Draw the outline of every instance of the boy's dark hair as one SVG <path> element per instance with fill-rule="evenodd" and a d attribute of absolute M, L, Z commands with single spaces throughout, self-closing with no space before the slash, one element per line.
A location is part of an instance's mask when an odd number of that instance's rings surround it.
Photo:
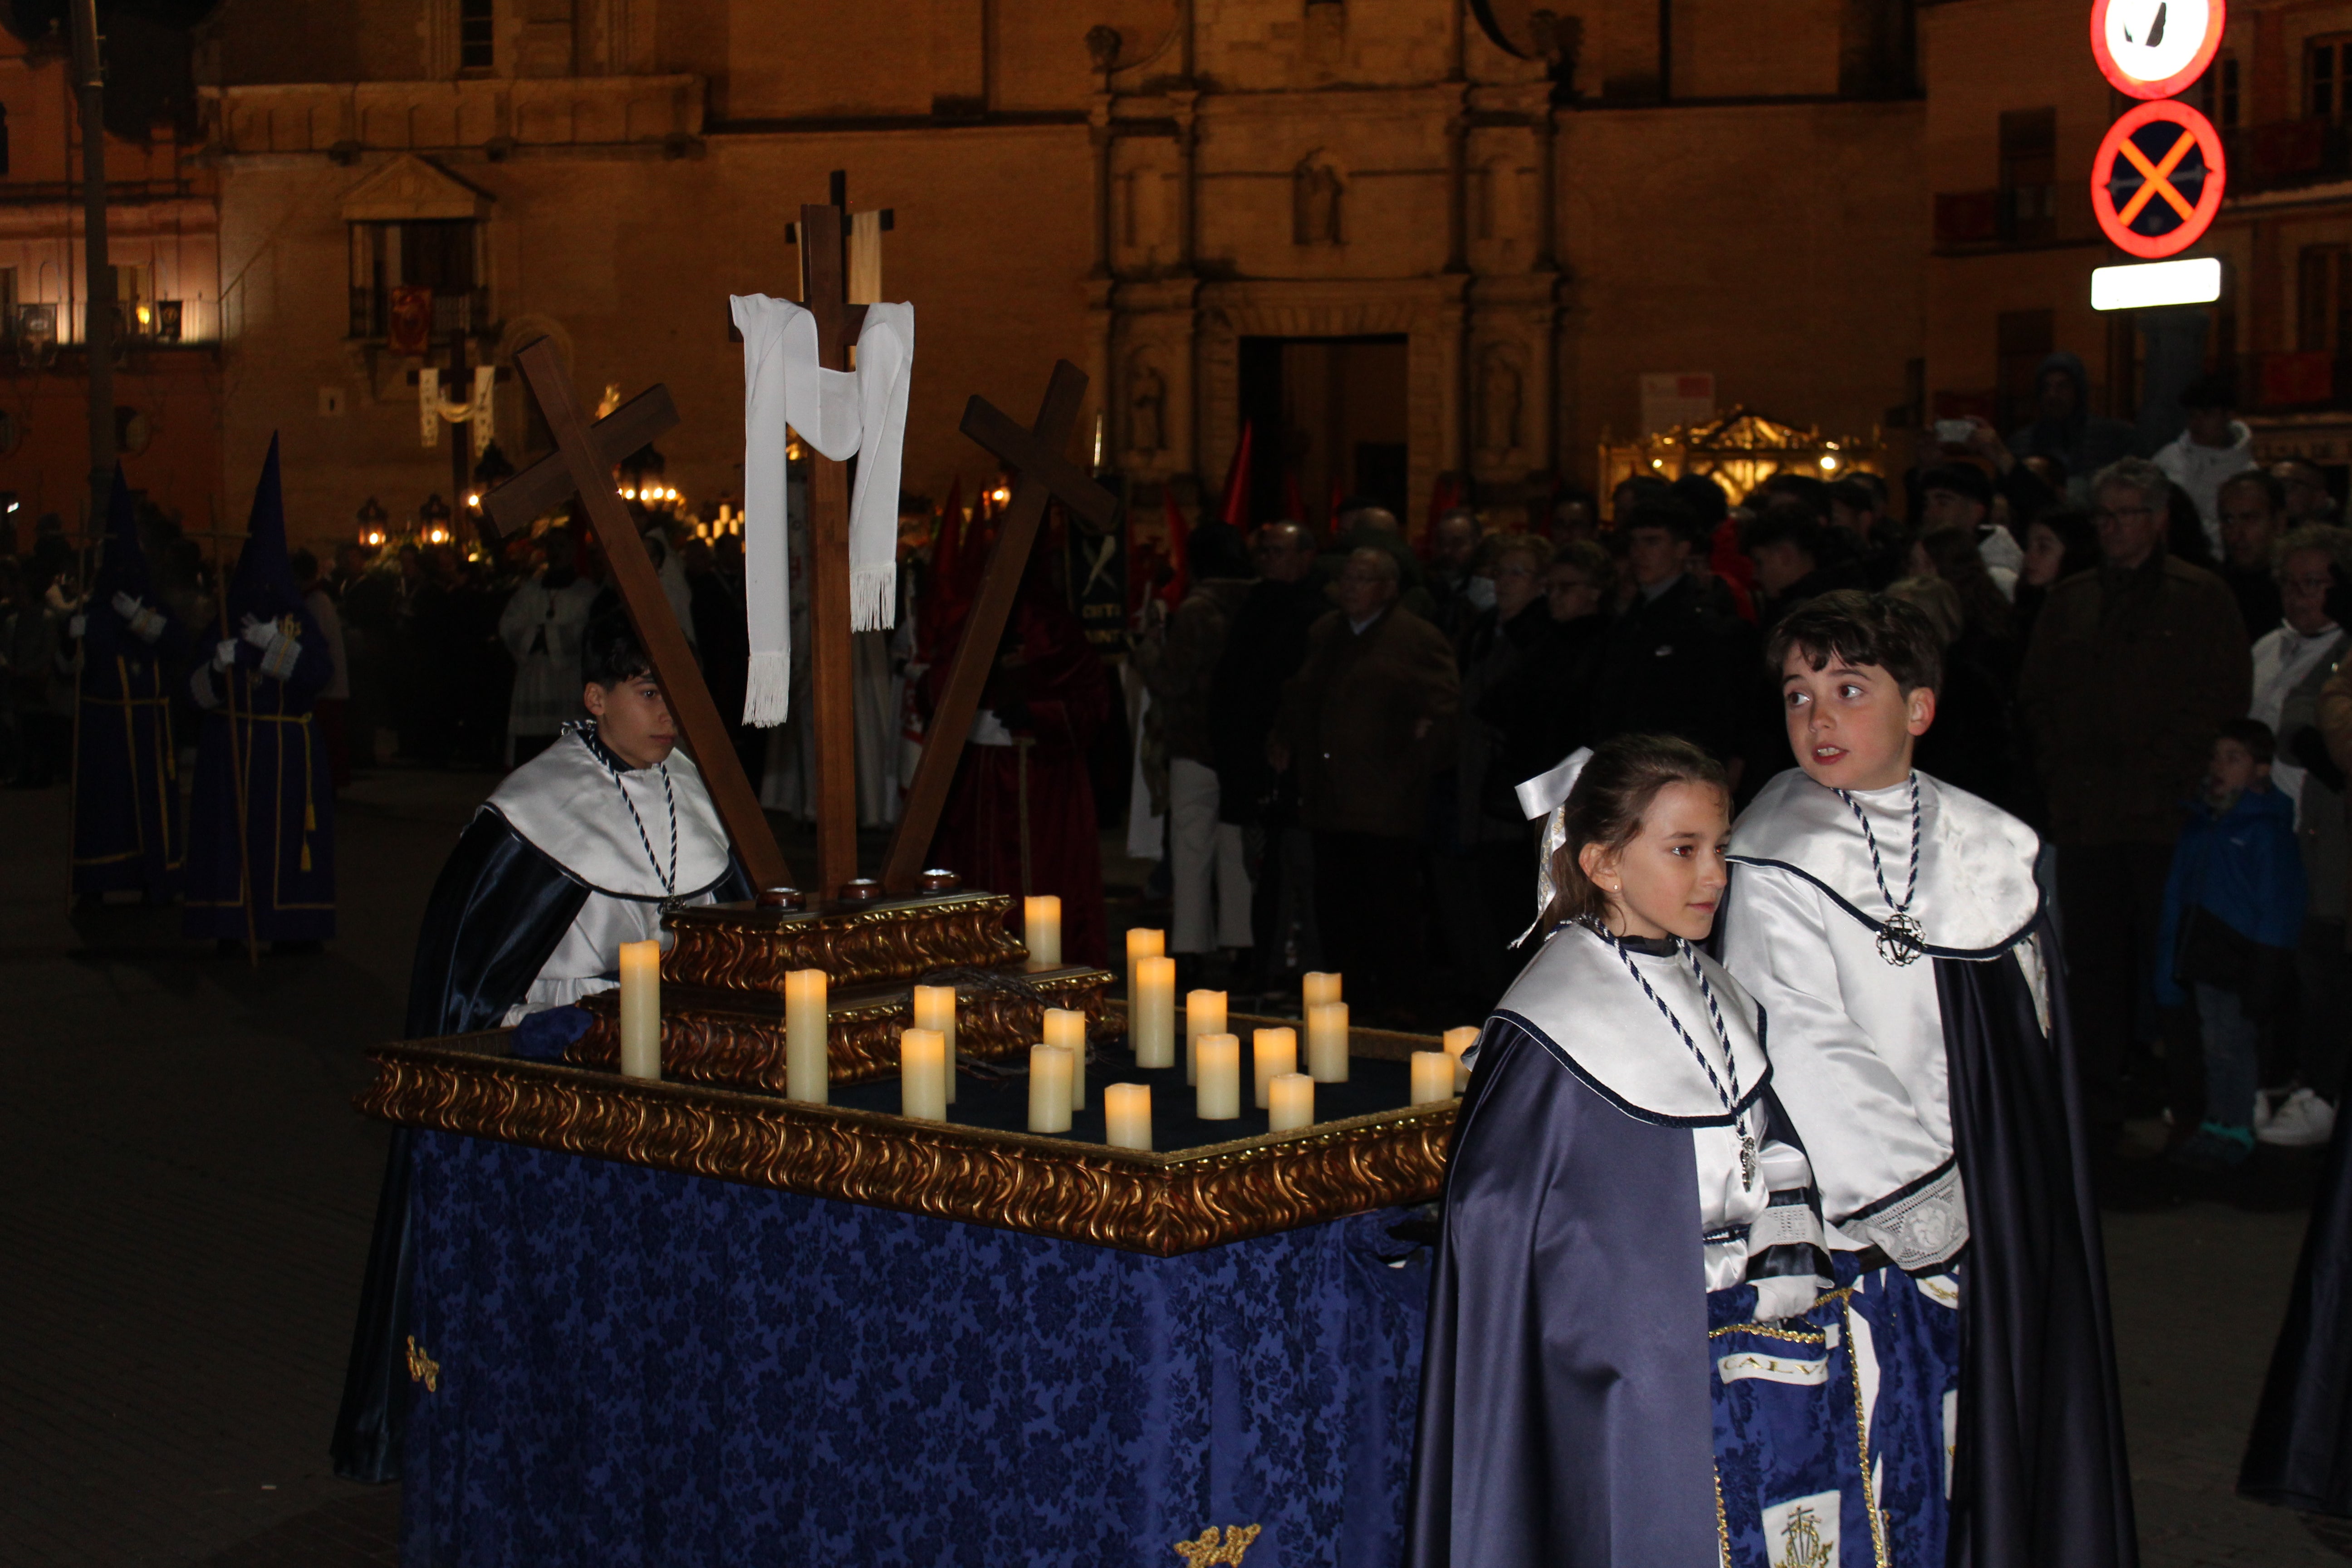
<path fill-rule="evenodd" d="M 1835 481 L 1829 486 L 1828 494 L 1831 500 L 1854 510 L 1878 511 L 1884 509 L 1884 497 L 1882 492 L 1859 479 L 1850 477 Z"/>
<path fill-rule="evenodd" d="M 2218 729 L 2215 739 L 2235 742 L 2242 746 L 2256 763 L 2266 765 L 2273 763 L 2275 757 L 2275 738 L 2271 727 L 2249 717 L 2224 721 Z"/>
<path fill-rule="evenodd" d="M 1792 498 L 1782 497 L 1772 501 L 1743 530 L 1741 546 L 1751 556 L 1759 548 L 1782 544 L 1791 545 L 1818 563 L 1822 560 L 1828 527 L 1810 507 Z"/>
<path fill-rule="evenodd" d="M 653 674 L 653 667 L 625 614 L 615 602 L 602 604 L 592 614 L 582 640 L 582 676 L 584 683 L 610 689 L 623 682 Z"/>
<path fill-rule="evenodd" d="M 1955 463 L 1929 468 L 1920 477 L 1920 489 L 1923 495 L 1928 491 L 1942 489 L 1957 494 L 1990 509 L 1994 498 L 1994 486 L 1984 469 L 1973 464 Z"/>
<path fill-rule="evenodd" d="M 1720 524 L 1728 515 L 1729 500 L 1722 486 L 1710 476 L 1697 474 L 1685 474 L 1672 481 L 1672 494 L 1689 508 L 1710 529 Z"/>
<path fill-rule="evenodd" d="M 1825 520 L 1830 514 L 1830 485 L 1814 475 L 1782 471 L 1769 476 L 1758 488 L 1758 494 L 1767 499 L 1792 500 L 1805 507 Z M 1751 503 L 1757 499 L 1751 495 Z"/>
<path fill-rule="evenodd" d="M 1767 650 L 1767 666 L 1777 679 L 1791 649 L 1801 650 L 1813 670 L 1824 669 L 1833 659 L 1855 666 L 1876 666 L 1886 670 L 1905 695 L 1918 689 L 1939 691 L 1943 662 L 1940 640 L 1934 624 L 1918 607 L 1884 594 L 1843 589 L 1814 597 L 1780 621 L 1773 630 Z"/>
<path fill-rule="evenodd" d="M 1656 500 L 1644 499 L 1635 504 L 1624 526 L 1625 532 L 1644 529 L 1664 529 L 1696 549 L 1705 542 L 1706 526 L 1694 510 L 1677 498 L 1669 495 Z"/>

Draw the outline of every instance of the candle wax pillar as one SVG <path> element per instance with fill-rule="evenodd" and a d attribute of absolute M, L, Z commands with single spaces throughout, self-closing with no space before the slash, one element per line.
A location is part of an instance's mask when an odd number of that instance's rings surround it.
<path fill-rule="evenodd" d="M 1307 1070 L 1316 1080 L 1323 1082 L 1346 1082 L 1349 1078 L 1349 1007 L 1346 1003 L 1334 1001 L 1309 1005 L 1306 1009 Z"/>
<path fill-rule="evenodd" d="M 660 1076 L 660 1024 L 659 983 L 660 944 L 657 939 L 619 944 L 620 1001 L 619 1005 L 620 1072 L 631 1078 L 658 1079 Z"/>
<path fill-rule="evenodd" d="M 947 1119 L 945 1086 L 948 1076 L 944 1038 L 934 1029 L 913 1027 L 900 1032 L 902 1115 L 911 1119 L 943 1121 Z"/>
<path fill-rule="evenodd" d="M 1196 1045 L 1196 1116 L 1202 1120 L 1232 1120 L 1241 1114 L 1240 1044 L 1237 1037 L 1228 1032 L 1202 1036 Z"/>
<path fill-rule="evenodd" d="M 790 971 L 785 977 L 787 1098 L 797 1100 L 824 1104 L 828 1099 L 827 974 L 822 970 Z"/>
<path fill-rule="evenodd" d="M 1411 1058 L 1411 1103 L 1415 1106 L 1448 1101 L 1454 1097 L 1455 1058 L 1444 1051 L 1415 1051 Z"/>
<path fill-rule="evenodd" d="M 1107 1142 L 1113 1147 L 1149 1151 L 1152 1148 L 1150 1089 L 1149 1085 L 1116 1084 L 1107 1086 L 1103 1092 Z"/>
<path fill-rule="evenodd" d="M 1162 930 L 1145 928 L 1130 928 L 1126 934 L 1126 946 L 1128 961 L 1128 996 L 1131 1007 L 1137 999 L 1138 968 L 1139 962 L 1145 958 L 1161 956 L 1165 954 L 1165 933 Z"/>
<path fill-rule="evenodd" d="M 1029 952 L 1027 967 L 1033 970 L 1052 969 L 1062 965 L 1062 911 L 1060 897 L 1053 895 L 1028 896 L 1024 902 L 1024 943 Z"/>
<path fill-rule="evenodd" d="M 1174 1007 L 1175 960 L 1162 955 L 1139 956 L 1135 964 L 1135 997 L 1129 1007 L 1130 1039 L 1137 1064 L 1140 1068 L 1167 1068 L 1174 1065 Z"/>
<path fill-rule="evenodd" d="M 1269 1109 L 1269 1086 L 1274 1078 L 1295 1073 L 1297 1069 L 1297 1044 L 1296 1030 L 1286 1027 L 1256 1028 L 1254 1032 L 1255 1104 L 1260 1109 Z"/>
<path fill-rule="evenodd" d="M 1070 1079 L 1073 1056 L 1066 1048 L 1042 1045 L 1033 1046 L 1030 1056 L 1028 1131 L 1047 1133 L 1066 1132 L 1071 1128 Z"/>
<path fill-rule="evenodd" d="M 1302 976 L 1302 1003 L 1307 1006 L 1341 1002 L 1341 974 L 1331 972 L 1308 972 Z"/>
<path fill-rule="evenodd" d="M 1227 994 L 1223 992 L 1198 989 L 1186 994 L 1186 1043 L 1185 1062 L 1187 1085 L 1197 1082 L 1194 1052 L 1195 1042 L 1201 1035 L 1226 1032 Z"/>
<path fill-rule="evenodd" d="M 1478 1027 L 1466 1026 L 1446 1029 L 1443 1037 L 1444 1050 L 1456 1062 L 1455 1089 L 1457 1093 L 1466 1089 L 1470 1069 L 1463 1058 L 1466 1051 L 1477 1043 L 1481 1031 Z"/>
<path fill-rule="evenodd" d="M 945 1103 L 955 1104 L 957 1085 L 956 1051 L 957 993 L 952 985 L 935 986 L 919 985 L 913 987 L 912 1015 L 914 1027 L 938 1032 L 943 1039 L 945 1063 Z"/>
<path fill-rule="evenodd" d="M 1044 1043 L 1070 1050 L 1073 1058 L 1072 1077 L 1072 1110 L 1076 1110 L 1086 1109 L 1086 1055 L 1087 1047 L 1086 1016 L 1083 1011 L 1050 1007 L 1044 1012 Z"/>
<path fill-rule="evenodd" d="M 1269 1130 L 1276 1131 L 1305 1128 L 1312 1125 L 1315 1120 L 1314 1102 L 1315 1080 L 1307 1075 L 1293 1072 L 1276 1077 L 1269 1081 Z"/>

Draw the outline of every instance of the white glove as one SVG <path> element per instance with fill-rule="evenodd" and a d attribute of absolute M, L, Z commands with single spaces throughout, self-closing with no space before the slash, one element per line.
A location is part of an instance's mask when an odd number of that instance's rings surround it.
<path fill-rule="evenodd" d="M 263 622 L 248 614 L 242 618 L 242 635 L 243 639 L 267 653 L 281 635 L 275 622 Z"/>
<path fill-rule="evenodd" d="M 236 654 L 236 639 L 224 639 L 217 644 L 211 662 L 214 668 L 226 672 L 235 664 Z"/>
<path fill-rule="evenodd" d="M 86 634 L 87 617 L 85 614 L 76 613 L 68 617 L 67 623 L 67 636 L 72 639 L 79 639 Z"/>
<path fill-rule="evenodd" d="M 118 590 L 111 597 L 110 604 L 115 612 L 127 622 L 134 620 L 142 608 L 142 600 Z"/>

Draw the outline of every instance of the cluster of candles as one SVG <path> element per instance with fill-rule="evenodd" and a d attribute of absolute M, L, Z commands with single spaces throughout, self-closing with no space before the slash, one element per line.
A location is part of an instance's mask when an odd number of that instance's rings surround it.
<path fill-rule="evenodd" d="M 1304 978 L 1306 1070 L 1300 1071 L 1298 1030 L 1286 1026 L 1256 1028 L 1251 1040 L 1252 1101 L 1277 1132 L 1313 1125 L 1316 1084 L 1348 1081 L 1349 1016 L 1339 973 L 1309 973 Z M 916 985 L 912 994 L 913 1024 L 900 1035 L 902 1115 L 943 1121 L 956 1099 L 956 992 L 951 985 Z M 1238 1120 L 1242 1110 L 1242 1047 L 1238 1036 L 1227 1030 L 1227 994 L 1199 988 L 1185 997 L 1183 1038 L 1186 1083 L 1193 1089 L 1199 1120 Z M 1087 1020 L 1083 1011 L 1048 1008 L 1029 1063 L 1029 1131 L 1048 1133 L 1069 1131 L 1074 1112 L 1087 1109 Z M 1164 952 L 1164 931 L 1140 928 L 1127 932 L 1130 1041 L 1138 1067 L 1166 1068 L 1175 1066 L 1174 960 Z M 786 1090 L 789 1100 L 826 1103 L 829 1081 L 827 974 L 811 968 L 785 975 Z M 620 945 L 620 1069 L 625 1077 L 660 1078 L 659 942 L 645 941 Z M 1449 1100 L 1467 1084 L 1464 1055 L 1480 1036 L 1475 1026 L 1445 1030 L 1443 1050 L 1413 1052 L 1411 1060 L 1411 1102 L 1415 1106 Z M 1152 1148 L 1150 1086 L 1114 1083 L 1103 1090 L 1108 1143 L 1145 1151 Z M 1027 900 L 1025 932 L 1032 969 L 1060 966 L 1060 900 L 1045 896 Z"/>

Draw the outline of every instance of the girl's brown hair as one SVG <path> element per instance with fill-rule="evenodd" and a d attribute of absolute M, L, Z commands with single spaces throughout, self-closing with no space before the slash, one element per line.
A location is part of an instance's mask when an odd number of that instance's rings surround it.
<path fill-rule="evenodd" d="M 1566 803 L 1565 836 L 1550 864 L 1554 894 L 1544 917 L 1547 930 L 1566 921 L 1601 921 L 1609 909 L 1609 896 L 1586 875 L 1580 861 L 1584 847 L 1597 843 L 1612 851 L 1622 850 L 1640 835 L 1644 816 L 1662 789 L 1673 784 L 1704 784 L 1729 792 L 1725 768 L 1697 745 L 1676 736 L 1646 734 L 1618 737 L 1598 746 L 1578 778 Z"/>

